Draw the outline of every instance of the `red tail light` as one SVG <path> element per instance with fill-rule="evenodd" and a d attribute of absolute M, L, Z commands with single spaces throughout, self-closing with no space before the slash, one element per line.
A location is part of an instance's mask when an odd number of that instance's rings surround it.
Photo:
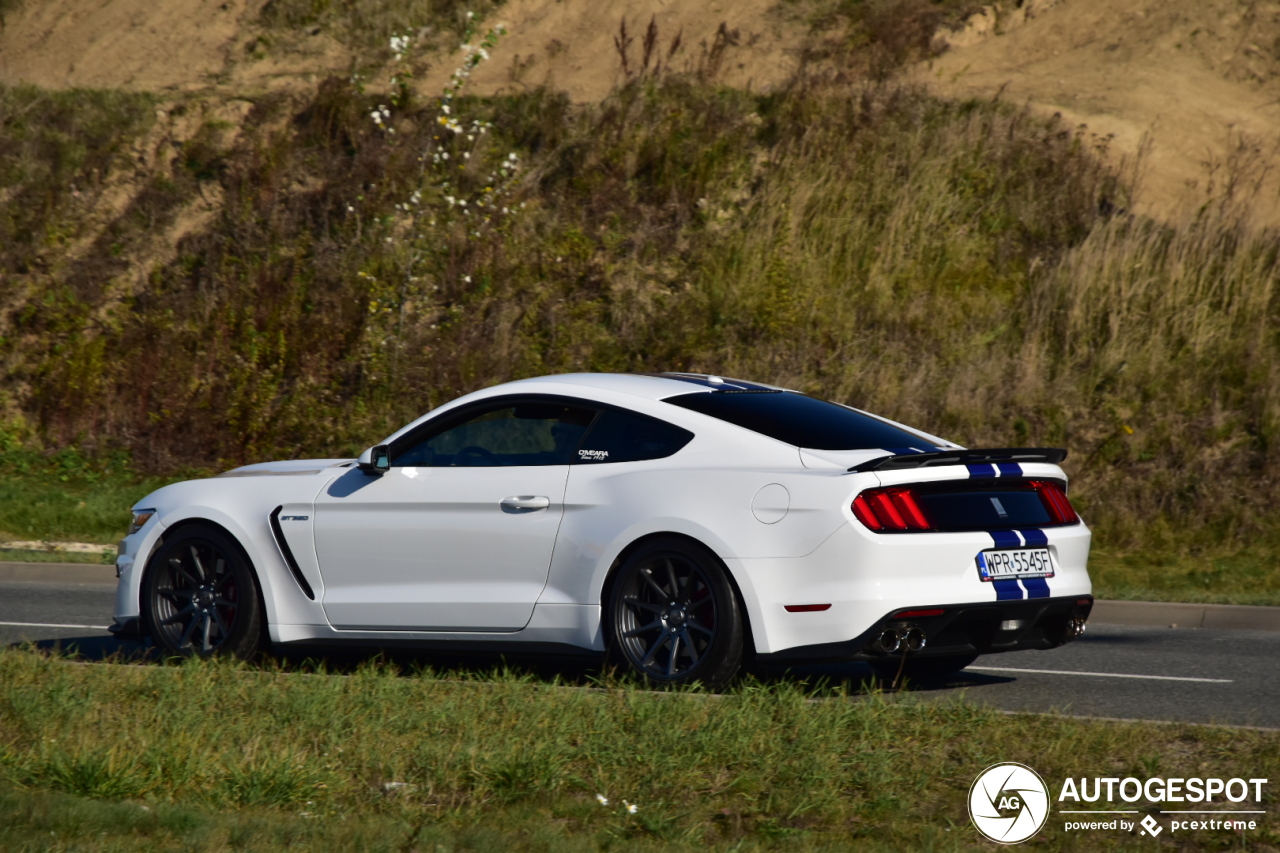
<path fill-rule="evenodd" d="M 1061 486 L 1054 482 L 1033 480 L 1029 483 L 1038 493 L 1055 524 L 1073 524 L 1078 522 L 1079 518 Z"/>
<path fill-rule="evenodd" d="M 917 530 L 930 530 L 931 526 L 911 488 L 899 488 L 870 489 L 860 493 L 854 501 L 851 508 L 857 518 L 869 529 L 898 531 Z"/>
<path fill-rule="evenodd" d="M 851 508 L 857 519 L 869 530 L 880 533 L 1034 528 L 1078 524 L 1079 518 L 1060 483 L 1046 480 L 1011 480 L 992 485 L 989 481 L 972 485 L 966 480 L 950 485 L 933 484 L 871 488 L 863 491 L 853 500 Z"/>

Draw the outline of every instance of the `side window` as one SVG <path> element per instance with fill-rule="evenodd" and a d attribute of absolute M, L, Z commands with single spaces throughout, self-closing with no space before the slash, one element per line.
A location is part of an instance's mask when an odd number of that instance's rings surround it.
<path fill-rule="evenodd" d="M 693 433 L 662 421 L 635 413 L 613 410 L 606 410 L 601 413 L 577 452 L 574 462 L 585 464 L 638 461 L 668 457 L 680 450 L 694 437 Z"/>
<path fill-rule="evenodd" d="M 545 402 L 510 402 L 497 407 L 467 414 L 460 420 L 452 420 L 425 435 L 412 436 L 403 448 L 392 447 L 392 467 L 479 467 L 561 465 L 568 464 L 596 413 L 592 409 Z"/>

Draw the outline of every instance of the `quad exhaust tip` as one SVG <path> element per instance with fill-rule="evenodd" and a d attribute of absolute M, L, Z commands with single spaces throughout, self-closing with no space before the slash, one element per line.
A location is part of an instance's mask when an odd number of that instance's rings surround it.
<path fill-rule="evenodd" d="M 1086 617 L 1082 608 L 1076 608 L 1072 613 L 1066 627 L 1064 642 L 1072 641 L 1083 635 L 1086 631 Z"/>
<path fill-rule="evenodd" d="M 883 631 L 878 640 L 879 647 L 885 652 L 891 654 L 901 651 L 914 653 L 923 650 L 927 644 L 927 638 L 924 631 L 917 626 L 913 626 L 903 629 L 888 628 Z"/>

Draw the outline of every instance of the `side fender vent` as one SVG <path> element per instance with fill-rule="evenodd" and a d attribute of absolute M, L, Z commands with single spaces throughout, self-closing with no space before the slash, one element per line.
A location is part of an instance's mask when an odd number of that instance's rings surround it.
<path fill-rule="evenodd" d="M 301 571 L 281 528 L 279 518 L 284 506 L 278 506 L 270 515 L 270 524 L 273 535 L 284 560 L 300 588 L 309 599 L 315 600 L 314 591 Z"/>

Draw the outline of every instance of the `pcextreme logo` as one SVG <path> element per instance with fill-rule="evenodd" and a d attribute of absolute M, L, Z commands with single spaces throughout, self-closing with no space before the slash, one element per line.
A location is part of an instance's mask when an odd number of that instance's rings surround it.
<path fill-rule="evenodd" d="M 1057 801 L 1065 832 L 1120 832 L 1155 837 L 1167 829 L 1173 834 L 1201 830 L 1228 830 L 1240 833 L 1256 830 L 1266 812 L 1261 806 L 1268 779 L 1172 778 L 1100 778 L 1064 779 Z M 975 828 L 989 840 L 1002 844 L 1017 844 L 1032 838 L 1046 825 L 1052 808 L 1048 786 L 1036 771 L 1019 763 L 1003 762 L 987 767 L 974 781 L 969 791 L 968 810 Z M 1202 808 L 1187 809 L 1189 803 Z M 1162 820 L 1155 815 L 1169 816 Z"/>

